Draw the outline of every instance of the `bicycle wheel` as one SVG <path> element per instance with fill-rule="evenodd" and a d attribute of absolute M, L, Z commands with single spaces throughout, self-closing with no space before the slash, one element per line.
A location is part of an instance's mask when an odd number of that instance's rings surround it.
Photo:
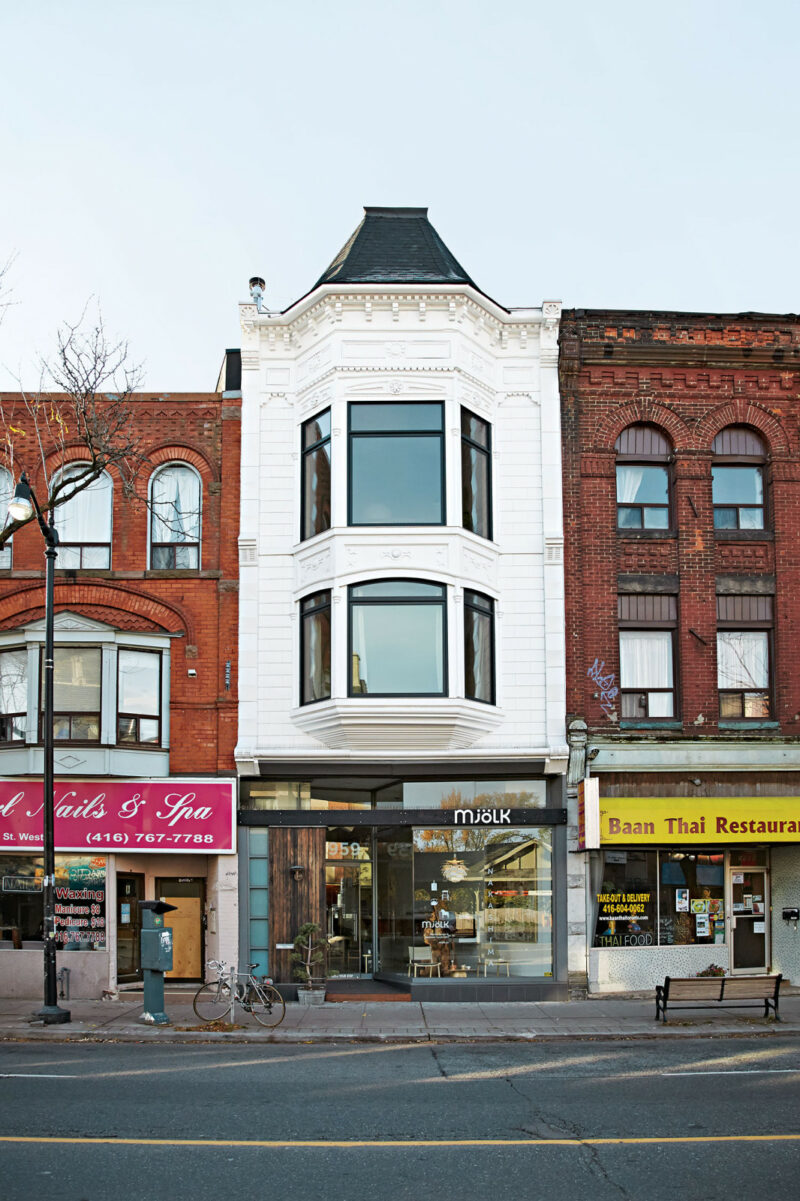
<path fill-rule="evenodd" d="M 231 997 L 230 986 L 227 981 L 219 980 L 214 982 L 205 984 L 198 990 L 193 999 L 193 1007 L 196 1015 L 202 1022 L 213 1022 L 221 1019 L 231 1011 Z"/>
<path fill-rule="evenodd" d="M 252 984 L 249 994 L 249 1003 L 250 1011 L 258 1023 L 265 1027 L 274 1027 L 280 1024 L 285 1015 L 285 1003 L 279 991 L 272 985 L 261 982 Z"/>

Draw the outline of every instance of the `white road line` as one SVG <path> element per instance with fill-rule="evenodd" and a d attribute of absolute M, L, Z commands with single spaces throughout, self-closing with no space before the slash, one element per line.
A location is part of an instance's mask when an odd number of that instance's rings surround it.
<path fill-rule="evenodd" d="M 661 1077 L 712 1076 L 745 1075 L 760 1074 L 800 1074 L 800 1068 L 792 1069 L 741 1069 L 698 1071 L 676 1071 L 662 1072 Z"/>
<path fill-rule="evenodd" d="M 68 1074 L 20 1073 L 0 1073 L 0 1079 L 4 1078 L 9 1079 L 17 1078 L 30 1079 L 52 1079 L 54 1078 L 65 1079 L 80 1078 L 76 1075 Z"/>

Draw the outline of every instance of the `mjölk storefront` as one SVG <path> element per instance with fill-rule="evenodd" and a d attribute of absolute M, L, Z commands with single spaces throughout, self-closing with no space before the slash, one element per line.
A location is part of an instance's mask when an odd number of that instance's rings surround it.
<path fill-rule="evenodd" d="M 684 976 L 710 971 L 747 975 L 781 971 L 788 980 L 800 978 L 800 936 L 796 912 L 800 901 L 800 798 L 598 798 L 597 849 L 590 851 L 587 907 L 589 982 L 592 992 L 652 988 L 667 975 Z M 593 845 L 590 832 L 585 845 Z"/>
<path fill-rule="evenodd" d="M 287 997 L 295 995 L 292 941 L 303 923 L 316 922 L 328 940 L 326 974 L 329 981 L 376 979 L 394 985 L 417 1000 L 521 1000 L 566 998 L 566 833 L 562 778 L 506 776 L 459 778 L 450 763 L 435 778 L 392 775 L 392 765 L 365 764 L 303 779 L 241 779 L 239 812 L 240 946 L 249 959 L 271 975 Z"/>
<path fill-rule="evenodd" d="M 235 781 L 228 779 L 93 779 L 58 779 L 54 794 L 55 862 L 55 932 L 57 967 L 62 990 L 73 998 L 95 998 L 142 978 L 140 962 L 141 900 L 161 898 L 176 906 L 165 918 L 173 930 L 173 979 L 199 980 L 203 976 L 206 953 L 217 954 L 218 930 L 228 927 L 236 934 L 236 810 Z M 0 996 L 35 997 L 41 995 L 43 951 L 43 795 L 41 778 L 0 779 Z"/>

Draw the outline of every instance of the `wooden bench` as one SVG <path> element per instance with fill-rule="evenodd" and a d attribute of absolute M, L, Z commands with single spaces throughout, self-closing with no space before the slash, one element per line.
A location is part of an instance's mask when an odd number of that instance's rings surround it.
<path fill-rule="evenodd" d="M 666 1025 L 668 1004 L 679 1002 L 681 1008 L 703 1008 L 709 1006 L 720 1006 L 758 1008 L 763 1004 L 765 1019 L 769 1016 L 770 1007 L 774 1012 L 775 1019 L 780 1020 L 778 1011 L 779 993 L 782 974 L 775 975 L 678 978 L 665 977 L 664 985 L 656 985 L 656 1022 L 661 1016 Z"/>

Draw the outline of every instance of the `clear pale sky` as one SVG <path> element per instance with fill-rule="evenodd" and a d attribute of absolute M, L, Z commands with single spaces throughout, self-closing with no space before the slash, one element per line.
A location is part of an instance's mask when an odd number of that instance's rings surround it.
<path fill-rule="evenodd" d="M 237 302 L 248 299 L 248 277 L 265 276 L 268 306 L 282 309 L 307 291 L 360 221 L 363 205 L 427 205 L 438 232 L 480 287 L 508 307 L 561 298 L 566 306 L 785 312 L 800 310 L 800 153 L 800 6 L 790 0 L 631 2 L 497 0 L 267 0 L 229 7 L 211 0 L 35 0 L 0 4 L 2 67 L 0 137 L 0 263 L 16 255 L 7 277 L 12 303 L 0 328 L 0 386 L 36 385 L 37 355 L 51 352 L 58 323 L 77 318 L 90 296 L 100 302 L 107 327 L 145 364 L 147 389 L 213 390 L 225 346 L 239 346 Z"/>

